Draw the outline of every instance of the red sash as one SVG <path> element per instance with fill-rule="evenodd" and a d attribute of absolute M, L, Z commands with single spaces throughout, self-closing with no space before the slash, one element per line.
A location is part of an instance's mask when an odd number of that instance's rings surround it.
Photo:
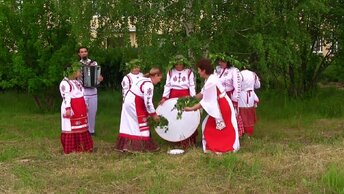
<path fill-rule="evenodd" d="M 179 90 L 175 89 L 171 89 L 170 92 L 169 98 L 184 97 L 190 96 L 190 92 L 189 89 L 185 89 Z"/>

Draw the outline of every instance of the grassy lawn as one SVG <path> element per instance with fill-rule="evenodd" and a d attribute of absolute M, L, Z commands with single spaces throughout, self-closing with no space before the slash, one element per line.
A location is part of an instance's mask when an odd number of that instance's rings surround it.
<path fill-rule="evenodd" d="M 238 153 L 222 155 L 203 154 L 200 144 L 183 155 L 173 156 L 166 154 L 170 144 L 160 139 L 153 131 L 153 139 L 161 145 L 161 152 L 152 154 L 123 154 L 115 152 L 113 148 L 118 133 L 121 104 L 121 93 L 109 91 L 100 91 L 99 98 L 96 134 L 94 138 L 95 146 L 95 152 L 90 154 L 77 154 L 63 155 L 60 140 L 60 112 L 42 114 L 37 111 L 31 98 L 25 95 L 12 92 L 0 94 L 0 193 L 145 193 L 344 193 L 344 114 L 344 91 L 328 88 L 322 90 L 312 98 L 301 101 L 288 99 L 278 92 L 261 92 L 261 104 L 258 109 L 259 121 L 253 138 L 249 139 L 245 137 L 241 140 L 241 148 Z"/>

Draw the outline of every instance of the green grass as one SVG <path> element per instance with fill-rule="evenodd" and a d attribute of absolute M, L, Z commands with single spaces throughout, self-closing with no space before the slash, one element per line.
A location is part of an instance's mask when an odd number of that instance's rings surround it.
<path fill-rule="evenodd" d="M 298 100 L 285 98 L 280 92 L 260 92 L 261 103 L 257 109 L 259 120 L 253 138 L 244 137 L 241 141 L 241 147 L 240 152 L 222 155 L 204 154 L 200 146 L 189 150 L 184 155 L 174 156 L 165 153 L 171 145 L 164 141 L 153 132 L 153 138 L 161 147 L 161 151 L 153 154 L 122 154 L 115 152 L 113 148 L 119 129 L 121 102 L 121 94 L 114 91 L 100 91 L 99 98 L 95 143 L 95 152 L 90 154 L 77 154 L 63 155 L 60 140 L 60 116 L 59 109 L 52 113 L 39 113 L 29 96 L 12 92 L 0 93 L 0 193 L 7 193 L 192 193 L 343 193 L 344 177 L 343 167 L 344 145 L 344 104 L 342 100 L 344 96 L 344 90 L 324 89 L 310 99 Z"/>
<path fill-rule="evenodd" d="M 326 186 L 327 184 L 327 191 L 333 193 L 338 193 L 343 194 L 344 192 L 344 175 L 343 164 L 341 164 L 341 168 L 337 167 L 340 165 L 331 165 L 324 175 L 323 175 L 322 179 L 325 184 Z"/>

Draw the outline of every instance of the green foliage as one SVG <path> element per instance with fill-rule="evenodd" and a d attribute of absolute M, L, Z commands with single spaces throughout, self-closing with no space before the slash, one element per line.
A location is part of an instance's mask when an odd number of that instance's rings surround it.
<path fill-rule="evenodd" d="M 185 106 L 186 107 L 191 107 L 199 103 L 199 99 L 198 101 L 195 97 L 187 97 L 183 98 L 178 98 L 177 102 L 174 107 L 177 111 L 177 120 L 182 118 L 182 114 L 183 114 Z"/>
<path fill-rule="evenodd" d="M 222 60 L 230 64 L 227 65 L 233 65 L 238 68 L 240 69 L 241 68 L 245 66 L 245 63 L 238 60 L 233 55 L 229 56 L 223 53 L 219 53 L 215 54 L 209 54 L 209 58 L 215 66 L 217 61 Z"/>
<path fill-rule="evenodd" d="M 191 65 L 187 58 L 182 55 L 177 55 L 173 57 L 172 57 L 169 62 L 168 65 L 167 69 L 172 69 L 175 65 L 179 64 L 183 64 L 185 68 L 190 68 L 191 66 Z"/>
<path fill-rule="evenodd" d="M 334 64 L 328 67 L 324 72 L 323 77 L 322 75 L 322 80 L 326 81 L 327 83 L 328 81 L 335 82 L 339 82 L 343 83 L 344 81 L 344 69 L 343 67 L 344 61 L 338 60 L 334 63 Z"/>
<path fill-rule="evenodd" d="M 338 40 L 336 36 L 342 33 L 337 23 L 343 23 L 343 19 L 336 16 L 335 12 L 343 9 L 338 6 L 332 6 L 336 1 L 317 1 L 310 0 L 296 3 L 280 2 L 275 2 L 267 4 L 260 4 L 259 7 L 264 10 L 264 15 L 270 17 L 259 17 L 253 25 L 260 24 L 257 35 L 252 36 L 252 47 L 256 50 L 258 57 L 258 62 L 257 69 L 261 75 L 271 81 L 280 76 L 284 78 L 284 85 L 288 90 L 289 95 L 296 96 L 302 96 L 315 89 L 320 77 L 324 70 L 332 64 L 339 56 L 331 46 L 329 52 L 319 53 L 315 52 L 315 45 L 321 41 L 325 44 L 330 45 Z"/>
<path fill-rule="evenodd" d="M 98 62 L 102 67 L 104 78 L 102 85 L 106 87 L 117 88 L 122 77 L 124 64 L 134 58 L 142 59 L 145 66 L 144 72 L 152 66 L 158 66 L 166 73 L 169 69 L 168 60 L 178 54 L 183 54 L 192 65 L 201 57 L 208 57 L 210 53 L 227 53 L 234 56 L 232 62 L 241 65 L 248 60 L 250 66 L 262 79 L 263 87 L 270 88 L 283 86 L 291 96 L 303 96 L 316 89 L 316 84 L 322 77 L 324 71 L 329 68 L 325 75 L 330 80 L 342 80 L 343 63 L 344 27 L 344 9 L 340 0 L 273 1 L 261 0 L 252 2 L 247 0 L 221 1 L 199 1 L 193 0 L 179 1 L 161 0 L 153 1 L 82 1 L 84 2 L 36 0 L 34 1 L 4 1 L 0 3 L 0 38 L 0 73 L 0 88 L 4 89 L 15 88 L 27 91 L 39 100 L 52 95 L 45 92 L 56 86 L 62 78 L 63 66 L 76 60 L 75 48 L 79 45 L 89 46 L 90 50 L 90 57 Z M 323 55 L 313 52 L 319 40 L 331 47 L 329 52 Z M 135 35 L 137 42 L 137 48 L 133 48 L 129 40 Z"/>
<path fill-rule="evenodd" d="M 130 62 L 125 63 L 125 70 L 128 72 L 130 72 L 133 68 L 138 67 L 141 69 L 141 68 L 144 69 L 144 66 L 142 60 L 138 59 L 133 59 L 129 61 Z"/>
<path fill-rule="evenodd" d="M 42 110 L 47 108 L 51 109 L 53 105 L 51 97 L 56 96 L 51 92 L 63 77 L 62 75 L 64 64 L 70 63 L 74 53 L 75 41 L 71 31 L 71 25 L 66 20 L 66 11 L 61 9 L 54 2 L 43 0 L 39 0 L 32 2 L 27 1 L 7 2 L 1 2 L 0 9 L 3 10 L 0 24 L 2 29 L 0 36 L 5 38 L 0 43 L 6 46 L 1 48 L 1 52 L 6 54 L 7 60 L 5 61 L 3 70 L 7 70 L 7 72 L 1 72 L 0 75 L 6 75 L 2 81 L 0 87 L 5 88 L 15 87 L 21 90 L 27 91 L 34 96 L 37 104 Z"/>
<path fill-rule="evenodd" d="M 159 115 L 160 119 L 158 122 L 156 121 L 151 117 L 149 117 L 147 123 L 148 121 L 148 127 L 149 125 L 150 129 L 156 129 L 158 127 L 162 129 L 165 129 L 165 134 L 168 130 L 168 123 L 169 123 L 167 119 L 161 115 Z"/>

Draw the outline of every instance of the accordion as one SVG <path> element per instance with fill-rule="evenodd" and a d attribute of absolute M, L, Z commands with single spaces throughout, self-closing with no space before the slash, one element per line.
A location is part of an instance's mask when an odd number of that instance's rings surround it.
<path fill-rule="evenodd" d="M 101 71 L 101 67 L 99 66 L 83 65 L 82 68 L 82 82 L 84 87 L 97 87 L 100 82 L 98 80 L 99 75 L 100 77 Z"/>

